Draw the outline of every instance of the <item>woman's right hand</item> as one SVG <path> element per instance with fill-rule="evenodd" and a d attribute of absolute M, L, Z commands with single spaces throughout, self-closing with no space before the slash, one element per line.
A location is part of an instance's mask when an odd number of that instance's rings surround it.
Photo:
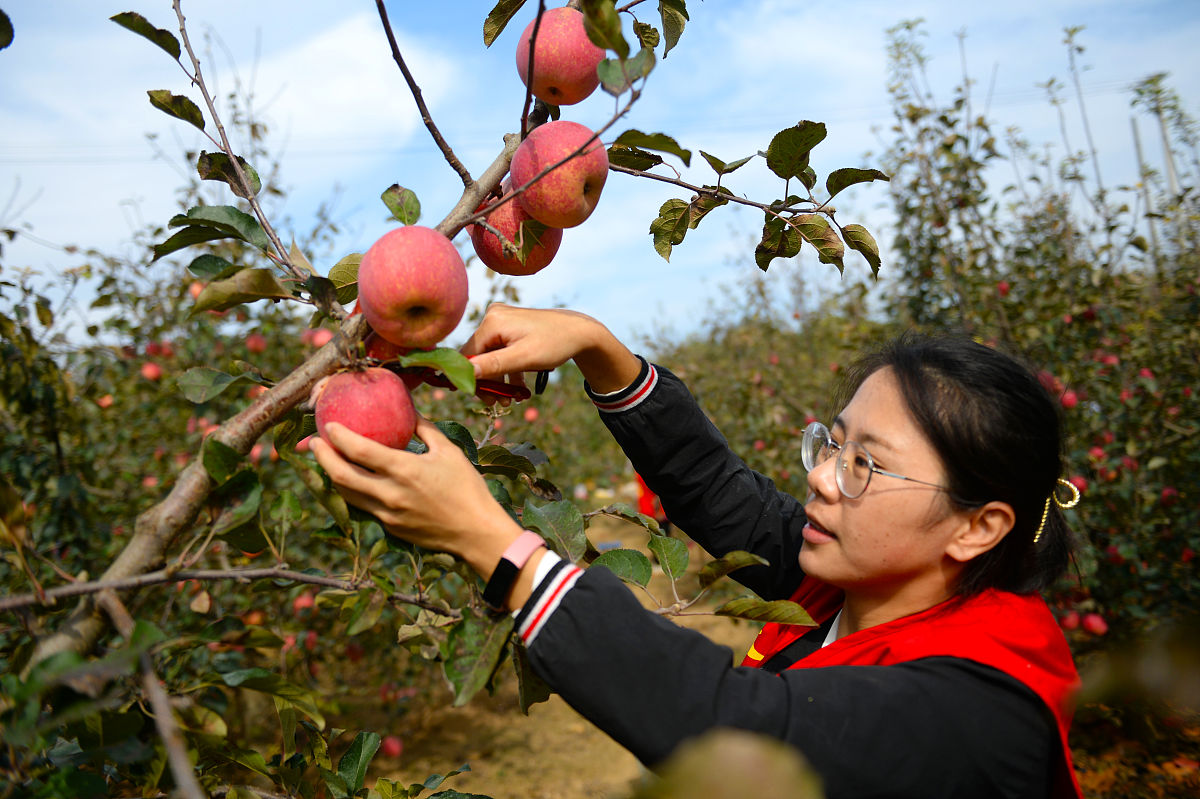
<path fill-rule="evenodd" d="M 526 309 L 495 302 L 488 309 L 479 327 L 460 350 L 474 363 L 477 378 L 504 379 L 511 383 L 524 386 L 524 372 L 556 369 L 568 360 L 574 360 L 593 390 L 606 393 L 624 388 L 636 379 L 641 367 L 639 359 L 614 337 L 606 327 L 590 316 L 565 309 Z"/>

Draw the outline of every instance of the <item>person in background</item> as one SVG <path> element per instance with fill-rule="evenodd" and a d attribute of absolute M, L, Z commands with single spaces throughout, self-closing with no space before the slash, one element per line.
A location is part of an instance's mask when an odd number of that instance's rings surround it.
<path fill-rule="evenodd" d="M 852 370 L 832 420 L 811 423 L 796 444 L 796 457 L 808 471 L 808 496 L 801 502 L 746 466 L 672 373 L 632 353 L 595 319 L 575 312 L 493 305 L 464 348 L 479 376 L 523 382 L 523 374 L 575 360 L 602 419 L 677 526 L 716 557 L 737 549 L 758 553 L 770 563 L 733 573 L 763 599 L 793 599 L 813 616 L 814 627 L 766 626 L 739 665 L 728 649 L 643 608 L 615 574 L 562 561 L 499 507 L 469 460 L 426 419 L 416 432 L 430 448 L 422 455 L 387 448 L 333 425 L 311 448 L 345 499 L 376 515 L 392 535 L 463 558 L 486 582 L 485 602 L 516 615 L 516 629 L 534 669 L 571 705 L 653 769 L 687 740 L 719 726 L 765 733 L 797 747 L 821 776 L 829 799 L 856 797 L 1078 797 L 1067 737 L 1078 678 L 1066 641 L 1040 593 L 1069 565 L 1073 541 L 1061 510 L 1074 500 L 1062 479 L 1061 436 L 1056 406 L 1029 370 L 1007 355 L 964 339 L 906 335 L 864 356 Z"/>

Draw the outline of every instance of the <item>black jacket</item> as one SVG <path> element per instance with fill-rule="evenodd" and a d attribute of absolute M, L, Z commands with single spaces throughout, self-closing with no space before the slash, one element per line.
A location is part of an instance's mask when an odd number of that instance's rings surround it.
<path fill-rule="evenodd" d="M 1058 744 L 1055 722 L 1035 694 L 1015 679 L 995 669 L 960 658 L 934 657 L 891 666 L 841 666 L 783 671 L 736 667 L 732 651 L 645 609 L 609 570 L 586 570 L 556 602 L 529 647 L 530 660 L 540 675 L 574 708 L 653 768 L 683 741 L 718 726 L 765 733 L 795 745 L 822 776 L 829 799 L 856 797 L 971 797 L 1045 797 Z M 805 517 L 801 504 L 745 465 L 705 416 L 684 385 L 667 370 L 644 363 L 641 378 L 618 395 L 594 398 L 609 429 L 676 525 L 715 556 L 739 549 L 763 555 L 771 564 L 735 572 L 737 579 L 765 599 L 789 598 L 802 577 L 797 560 Z M 819 648 L 827 629 L 811 631 L 790 653 L 797 659 Z M 519 630 L 532 613 L 545 609 L 546 579 L 517 618 Z"/>

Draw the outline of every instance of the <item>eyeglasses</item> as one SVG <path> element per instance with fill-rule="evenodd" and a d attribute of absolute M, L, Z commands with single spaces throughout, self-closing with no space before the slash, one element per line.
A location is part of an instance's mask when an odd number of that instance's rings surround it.
<path fill-rule="evenodd" d="M 810 472 L 837 454 L 835 477 L 839 489 L 846 498 L 853 499 L 865 493 L 873 473 L 930 486 L 945 491 L 951 490 L 943 486 L 879 469 L 875 465 L 872 457 L 865 447 L 852 440 L 840 445 L 832 439 L 829 429 L 821 423 L 814 421 L 805 428 L 802 440 L 802 461 L 806 471 Z"/>

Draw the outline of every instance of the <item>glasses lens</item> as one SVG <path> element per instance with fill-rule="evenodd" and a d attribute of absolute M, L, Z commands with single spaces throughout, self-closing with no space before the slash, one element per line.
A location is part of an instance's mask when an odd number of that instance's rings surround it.
<path fill-rule="evenodd" d="M 828 458 L 830 438 L 830 434 L 827 428 L 819 422 L 812 422 L 804 430 L 802 441 L 802 461 L 806 471 L 811 471 L 822 463 Z"/>
<path fill-rule="evenodd" d="M 873 461 L 867 450 L 856 442 L 848 441 L 843 446 L 838 459 L 837 478 L 839 487 L 847 498 L 855 498 L 859 496 L 865 491 L 873 470 Z"/>

